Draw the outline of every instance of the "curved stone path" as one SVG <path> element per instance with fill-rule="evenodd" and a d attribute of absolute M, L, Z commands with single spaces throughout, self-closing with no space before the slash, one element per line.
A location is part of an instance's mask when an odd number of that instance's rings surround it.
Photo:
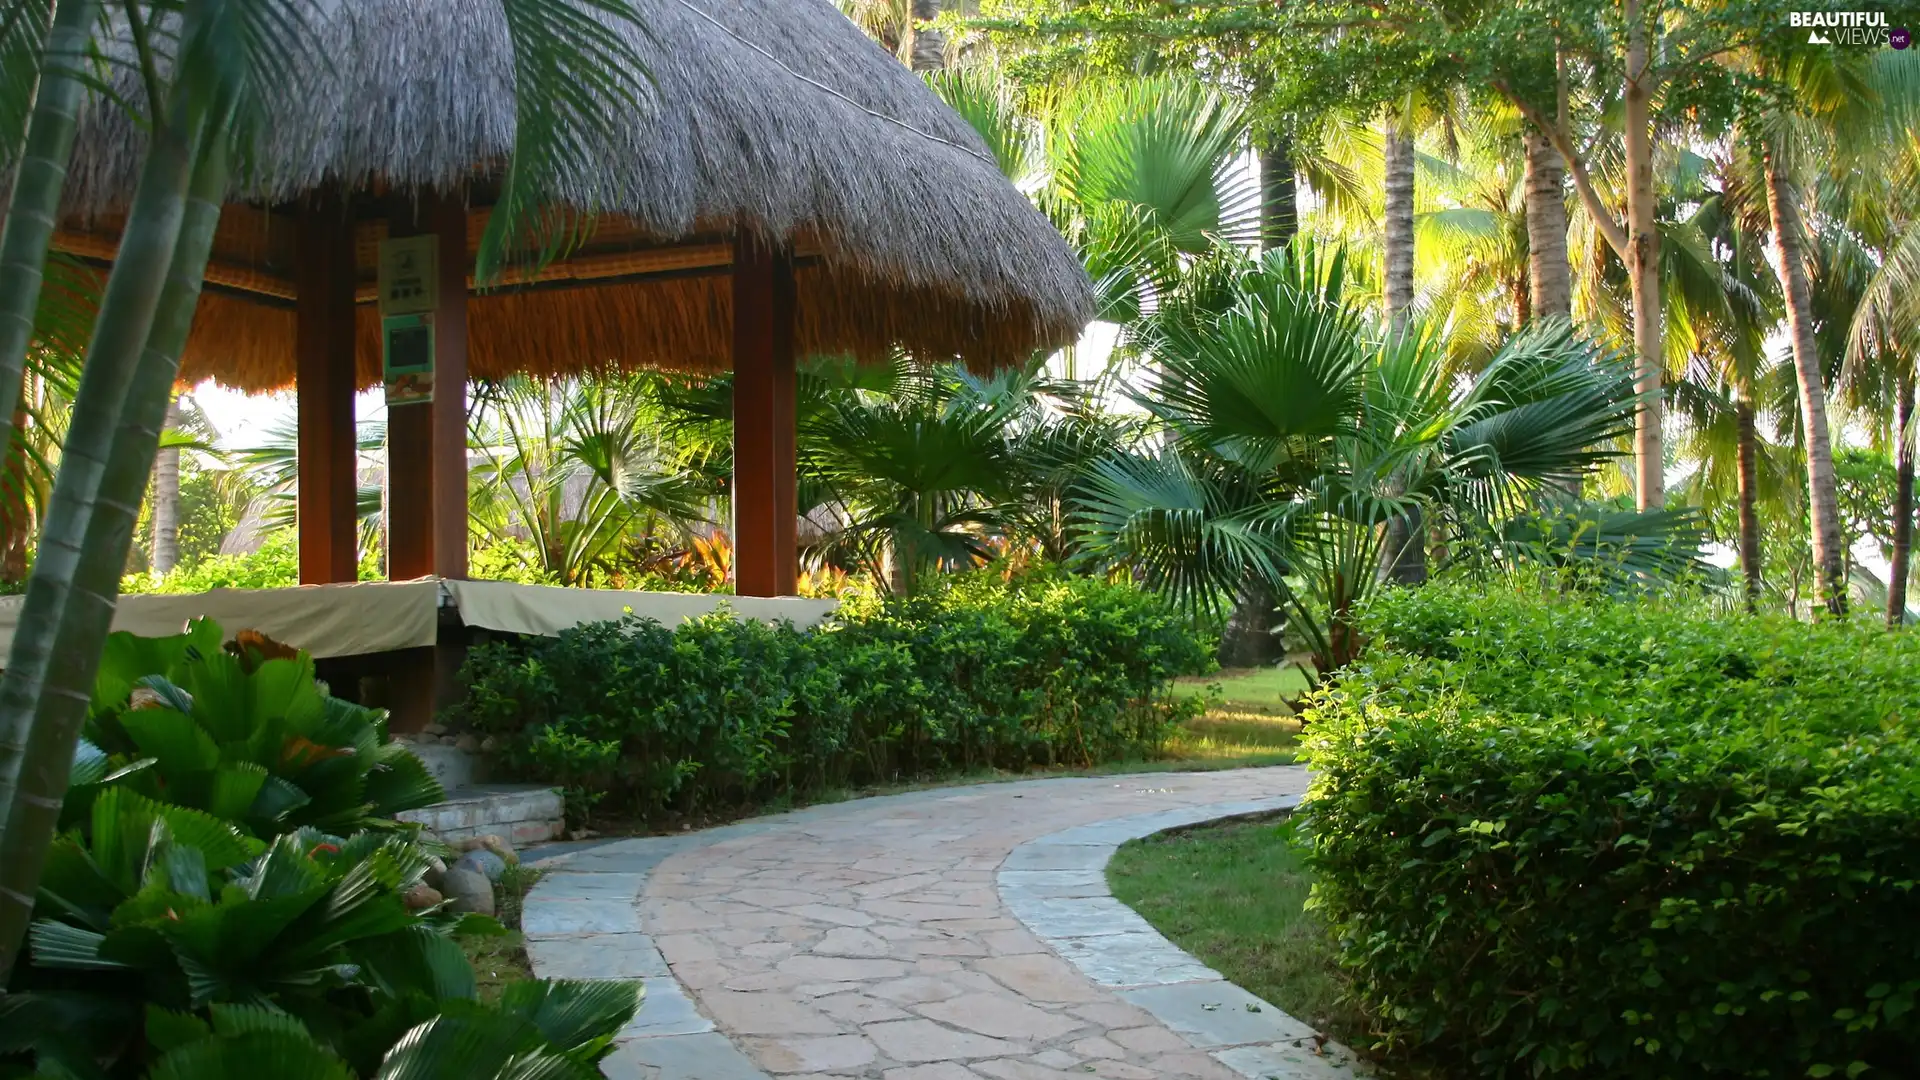
<path fill-rule="evenodd" d="M 1307 785 L 1304 767 L 1051 779 L 926 791 L 826 805 L 697 833 L 616 841 L 541 862 L 548 873 L 528 898 L 523 923 L 537 975 L 645 979 L 648 1000 L 602 1068 L 612 1080 L 865 1080 L 1051 1080 L 1068 1077 L 1317 1080 L 1352 1075 L 1338 1046 L 1319 1047 L 1310 1030 L 1182 953 L 1107 893 L 1103 867 L 1118 843 L 1177 825 L 1291 806 Z"/>

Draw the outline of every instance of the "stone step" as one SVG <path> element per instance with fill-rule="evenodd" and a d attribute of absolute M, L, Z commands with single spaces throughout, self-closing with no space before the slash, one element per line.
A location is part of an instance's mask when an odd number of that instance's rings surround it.
<path fill-rule="evenodd" d="M 526 845 L 545 842 L 564 835 L 562 796 L 556 787 L 530 784 L 483 784 L 452 789 L 445 801 L 395 815 L 399 820 L 417 823 L 442 840 L 453 841 L 490 834 L 501 836 L 517 849 Z"/>

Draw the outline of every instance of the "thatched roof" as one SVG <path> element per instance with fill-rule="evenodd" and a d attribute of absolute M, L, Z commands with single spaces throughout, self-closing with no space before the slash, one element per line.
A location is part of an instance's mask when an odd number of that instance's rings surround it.
<path fill-rule="evenodd" d="M 726 238 L 739 229 L 798 249 L 798 345 L 805 351 L 880 355 L 897 343 L 918 354 L 996 365 L 1072 341 L 1092 314 L 1091 289 L 1074 255 L 1046 220 L 1002 177 L 978 135 L 911 74 L 864 36 L 826 0 L 634 0 L 647 31 L 627 34 L 653 77 L 646 107 L 620 116 L 616 138 L 560 192 L 567 203 L 606 215 L 586 249 L 545 276 L 573 279 L 475 296 L 470 312 L 471 374 L 484 378 L 522 370 L 554 374 L 605 365 L 711 369 L 729 366 L 730 312 Z M 184 373 L 255 391 L 289 384 L 293 369 L 293 205 L 329 182 L 360 192 L 483 189 L 513 144 L 512 57 L 496 0 L 343 0 L 320 30 L 332 70 L 271 124 L 262 173 L 237 192 L 224 221 Z M 90 109 L 69 181 L 73 223 L 63 243 L 83 255 L 109 253 L 118 211 L 132 191 L 140 139 L 117 109 Z M 360 373 L 371 384 L 378 368 L 373 306 L 359 305 Z M 361 276 L 370 285 L 382 220 L 360 222 Z"/>

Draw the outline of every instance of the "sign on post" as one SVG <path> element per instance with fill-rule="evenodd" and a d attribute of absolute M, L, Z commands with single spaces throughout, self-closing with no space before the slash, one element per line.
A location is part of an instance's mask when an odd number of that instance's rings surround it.
<path fill-rule="evenodd" d="M 383 364 L 386 401 L 389 407 L 430 402 L 433 397 L 434 367 L 433 313 L 438 301 L 437 236 L 427 235 L 382 240 L 379 251 L 377 293 L 382 326 Z"/>

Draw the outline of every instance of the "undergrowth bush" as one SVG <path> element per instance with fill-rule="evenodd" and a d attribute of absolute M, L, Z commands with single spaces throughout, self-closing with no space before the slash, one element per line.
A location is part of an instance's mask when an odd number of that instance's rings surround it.
<path fill-rule="evenodd" d="M 224 588 L 255 589 L 292 587 L 299 584 L 297 537 L 292 529 L 271 533 L 254 552 L 216 555 L 189 565 L 183 565 L 164 575 L 141 572 L 125 575 L 121 586 L 121 594 L 188 594 Z M 357 576 L 360 581 L 385 580 L 377 550 L 368 550 L 359 561 Z"/>
<path fill-rule="evenodd" d="M 1709 1077 L 1912 1076 L 1920 1055 L 1920 894 L 1920 745 L 1912 726 L 1920 707 L 1920 640 L 1862 626 L 1710 614 L 1698 608 L 1565 597 L 1486 595 L 1437 586 L 1384 596 L 1364 618 L 1376 647 L 1360 665 L 1317 696 L 1309 716 L 1315 904 L 1332 927 L 1361 1005 L 1375 1018 L 1382 1041 L 1461 1076 Z"/>
<path fill-rule="evenodd" d="M 1200 705 L 1174 702 L 1166 691 L 1173 676 L 1205 669 L 1209 654 L 1178 616 L 1131 586 L 1037 574 L 1011 579 L 984 573 L 964 577 L 934 594 L 906 600 L 850 599 L 830 622 L 813 632 L 737 619 L 725 611 L 671 629 L 641 618 L 580 626 L 555 637 L 489 644 L 472 650 L 463 672 L 467 692 L 452 718 L 496 736 L 500 761 L 512 773 L 565 785 L 574 818 L 605 794 L 632 812 L 744 804 L 856 784 L 972 768 L 1094 763 L 1149 755 L 1158 749 L 1182 712 Z"/>

